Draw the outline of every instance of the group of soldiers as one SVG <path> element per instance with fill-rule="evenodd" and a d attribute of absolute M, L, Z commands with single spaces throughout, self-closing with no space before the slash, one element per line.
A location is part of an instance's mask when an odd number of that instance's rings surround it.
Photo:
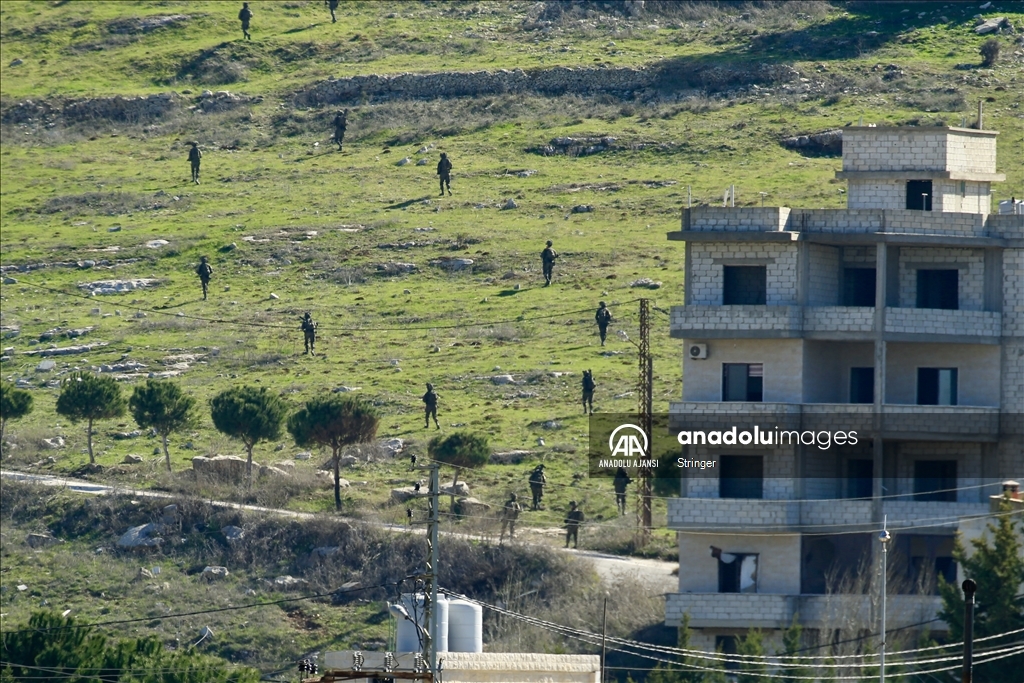
<path fill-rule="evenodd" d="M 238 15 L 242 30 L 244 40 L 251 40 L 251 35 L 249 31 L 251 21 L 254 15 L 247 2 L 243 2 L 243 6 Z M 337 23 L 336 12 L 340 4 L 340 0 L 324 0 L 324 5 L 329 9 L 331 17 L 333 23 Z"/>
<path fill-rule="evenodd" d="M 518 501 L 518 495 L 512 492 L 504 505 L 501 520 L 501 529 L 499 537 L 499 544 L 503 543 L 506 531 L 508 531 L 510 541 L 514 540 L 515 526 L 520 514 L 524 510 Z M 578 548 L 579 527 L 585 522 L 585 515 L 575 500 L 574 500 L 569 502 L 569 509 L 563 522 L 566 533 L 565 547 L 568 548 L 571 540 L 574 548 Z M 529 475 L 529 484 L 532 496 L 532 503 L 531 510 L 536 511 L 544 509 L 542 502 L 544 488 L 547 482 L 543 464 L 538 464 Z"/>

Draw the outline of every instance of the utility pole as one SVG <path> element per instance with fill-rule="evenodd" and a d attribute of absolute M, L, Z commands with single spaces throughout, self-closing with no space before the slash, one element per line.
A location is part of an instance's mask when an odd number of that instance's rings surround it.
<path fill-rule="evenodd" d="M 645 455 L 646 460 L 653 458 L 653 416 L 652 412 L 653 366 L 650 348 L 650 301 L 642 298 L 639 302 L 639 364 L 638 409 L 639 426 L 647 437 L 648 451 Z M 640 480 L 639 485 L 638 516 L 640 541 L 644 543 L 648 540 L 652 526 L 651 498 L 652 494 L 652 469 L 648 467 L 640 467 L 638 473 Z"/>
<path fill-rule="evenodd" d="M 966 579 L 961 583 L 965 598 L 964 611 L 964 635 L 962 677 L 962 683 L 972 683 L 973 671 L 973 629 L 976 583 L 973 579 Z"/>
<path fill-rule="evenodd" d="M 601 678 L 600 683 L 605 683 L 606 679 L 605 670 L 606 672 L 606 665 L 607 643 L 606 639 L 607 635 L 607 610 L 609 593 L 607 591 L 604 596 L 603 608 L 602 631 L 602 642 L 601 665 Z"/>
<path fill-rule="evenodd" d="M 891 536 L 887 529 L 887 515 L 883 520 L 883 529 L 880 533 L 878 538 L 882 545 L 881 595 L 881 622 L 880 635 L 881 639 L 880 656 L 880 683 L 885 683 L 885 655 L 887 634 L 886 633 L 886 606 L 887 584 L 887 551 Z"/>
<path fill-rule="evenodd" d="M 426 627 L 423 645 L 423 656 L 431 673 L 432 681 L 436 682 L 438 674 L 437 661 L 437 647 L 439 631 L 439 612 L 437 608 L 438 592 L 438 565 L 439 505 L 440 494 L 439 477 L 439 466 L 436 462 L 417 468 L 429 470 L 429 509 L 427 535 L 426 533 L 428 555 L 424 580 L 430 584 L 424 586 L 424 623 Z M 416 598 L 415 593 L 413 599 L 415 604 Z"/>

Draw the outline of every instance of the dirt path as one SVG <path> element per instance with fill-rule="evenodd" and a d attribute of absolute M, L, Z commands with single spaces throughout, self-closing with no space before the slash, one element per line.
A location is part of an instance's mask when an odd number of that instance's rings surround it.
<path fill-rule="evenodd" d="M 580 559 L 591 562 L 600 577 L 610 586 L 639 582 L 654 594 L 677 592 L 678 580 L 673 574 L 677 567 L 676 563 L 657 560 L 611 555 L 593 551 L 568 549 L 564 551 Z M 117 494 L 172 501 L 181 497 L 175 494 L 119 487 L 76 479 L 6 470 L 0 470 L 0 477 L 54 487 L 61 487 L 77 493 L 95 495 Z M 207 501 L 214 507 L 255 512 L 297 519 L 313 519 L 316 514 L 222 501 Z M 376 526 L 398 533 L 424 533 L 424 529 L 413 529 L 399 525 L 376 523 Z M 487 540 L 474 535 L 447 532 L 454 536 L 459 536 L 472 540 Z M 356 523 L 375 524 L 359 520 L 349 520 Z M 562 533 L 560 529 L 543 530 L 544 531 Z M 535 543 L 551 547 L 547 543 Z"/>

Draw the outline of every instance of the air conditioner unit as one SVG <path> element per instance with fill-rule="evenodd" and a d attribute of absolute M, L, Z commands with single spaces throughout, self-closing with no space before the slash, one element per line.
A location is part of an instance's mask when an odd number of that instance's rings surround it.
<path fill-rule="evenodd" d="M 690 359 L 706 359 L 708 356 L 708 349 L 707 344 L 700 343 L 698 344 L 690 344 L 688 350 L 688 355 Z"/>

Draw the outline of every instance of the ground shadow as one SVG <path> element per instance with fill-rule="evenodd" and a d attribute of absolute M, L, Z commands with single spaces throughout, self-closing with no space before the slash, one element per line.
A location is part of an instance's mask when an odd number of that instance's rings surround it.
<path fill-rule="evenodd" d="M 432 198 L 432 195 L 427 195 L 422 197 L 414 199 L 406 200 L 406 201 L 390 205 L 385 207 L 385 209 L 397 209 L 406 208 L 410 206 L 424 201 Z"/>

